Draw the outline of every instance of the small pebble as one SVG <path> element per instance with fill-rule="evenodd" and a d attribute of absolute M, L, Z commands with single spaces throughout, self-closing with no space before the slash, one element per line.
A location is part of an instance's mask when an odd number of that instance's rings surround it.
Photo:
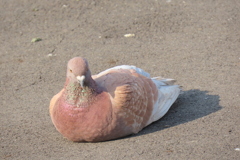
<path fill-rule="evenodd" d="M 136 35 L 134 34 L 126 34 L 123 36 L 127 38 L 130 37 L 134 37 Z"/>
<path fill-rule="evenodd" d="M 56 54 L 49 53 L 47 56 L 49 57 L 56 56 Z"/>
<path fill-rule="evenodd" d="M 37 42 L 43 40 L 40 38 L 33 38 L 31 41 L 32 43 Z"/>

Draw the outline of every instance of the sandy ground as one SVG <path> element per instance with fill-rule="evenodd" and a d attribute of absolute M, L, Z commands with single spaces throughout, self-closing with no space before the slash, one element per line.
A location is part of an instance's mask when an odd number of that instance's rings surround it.
<path fill-rule="evenodd" d="M 98 159 L 102 160 L 109 159 L 136 159 L 140 160 L 173 159 L 215 159 L 238 160 L 240 155 L 240 97 L 240 2 L 236 0 L 198 0 L 194 1 L 186 0 L 150 0 L 112 1 L 104 0 L 100 1 L 86 0 L 51 1 L 43 0 L 39 1 L 21 0 L 1 0 L 0 5 L 0 94 L 0 102 L 1 106 L 0 115 L 0 159 L 54 159 L 58 160 L 63 159 L 83 160 Z M 88 59 L 93 73 L 97 73 L 112 66 L 123 64 L 130 64 L 135 65 L 149 72 L 153 76 L 160 76 L 177 79 L 177 83 L 183 87 L 183 92 L 165 117 L 146 128 L 138 134 L 121 139 L 99 143 L 74 143 L 62 137 L 55 129 L 51 122 L 48 110 L 49 101 L 64 85 L 67 60 L 75 56 L 82 56 Z M 31 43 L 32 38 L 42 38 L 39 42 Z M 123 37 L 127 33 L 135 34 L 135 37 Z"/>

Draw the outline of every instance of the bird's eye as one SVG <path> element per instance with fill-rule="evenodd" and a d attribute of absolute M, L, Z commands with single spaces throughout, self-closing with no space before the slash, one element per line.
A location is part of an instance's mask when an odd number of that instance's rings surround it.
<path fill-rule="evenodd" d="M 69 71 L 72 73 L 72 72 L 71 68 Z"/>

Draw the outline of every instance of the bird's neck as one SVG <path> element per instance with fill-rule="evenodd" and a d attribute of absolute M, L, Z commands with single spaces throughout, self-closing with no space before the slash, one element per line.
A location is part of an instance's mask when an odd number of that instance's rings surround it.
<path fill-rule="evenodd" d="M 96 100 L 97 95 L 100 93 L 98 88 L 94 80 L 91 81 L 87 86 L 81 87 L 78 82 L 72 82 L 71 80 L 67 80 L 66 84 L 65 85 L 65 91 L 64 98 L 65 98 L 67 103 L 77 107 L 88 107 L 90 104 L 95 102 Z"/>

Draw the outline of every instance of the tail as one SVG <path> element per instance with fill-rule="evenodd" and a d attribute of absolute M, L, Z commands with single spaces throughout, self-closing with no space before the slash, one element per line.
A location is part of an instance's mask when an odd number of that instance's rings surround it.
<path fill-rule="evenodd" d="M 158 98 L 154 105 L 152 113 L 150 118 L 148 121 L 147 125 L 151 124 L 153 122 L 158 120 L 164 116 L 168 111 L 179 95 L 180 91 L 180 89 L 178 85 L 174 85 L 175 80 L 173 79 L 166 79 L 158 77 L 152 78 L 152 79 L 158 89 Z"/>

